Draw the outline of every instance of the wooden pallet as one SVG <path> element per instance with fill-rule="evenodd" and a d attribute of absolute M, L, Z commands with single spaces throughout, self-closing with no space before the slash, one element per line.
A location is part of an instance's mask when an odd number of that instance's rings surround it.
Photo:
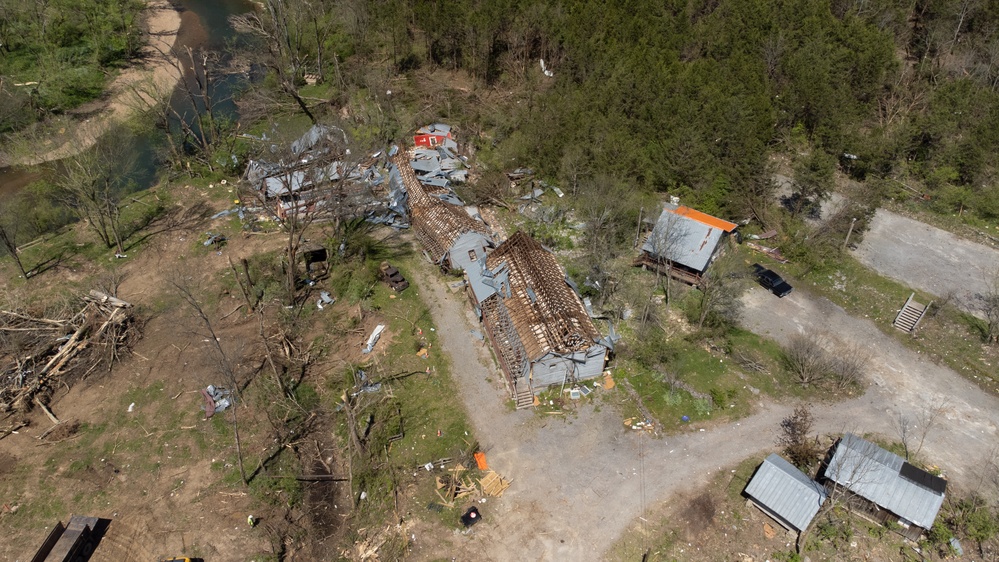
<path fill-rule="evenodd" d="M 495 497 L 501 496 L 506 489 L 510 486 L 511 482 L 503 478 L 494 471 L 490 470 L 484 477 L 480 479 L 480 489 L 485 496 Z"/>

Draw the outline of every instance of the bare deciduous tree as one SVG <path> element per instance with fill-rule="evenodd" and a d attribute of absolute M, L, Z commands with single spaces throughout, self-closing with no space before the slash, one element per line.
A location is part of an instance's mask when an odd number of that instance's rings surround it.
<path fill-rule="evenodd" d="M 783 419 L 780 424 L 780 431 L 776 444 L 782 448 L 784 453 L 794 465 L 804 470 L 808 470 L 817 459 L 818 447 L 816 440 L 810 436 L 814 421 L 809 406 L 797 406 L 791 415 Z"/>
<path fill-rule="evenodd" d="M 19 228 L 19 223 L 16 217 L 5 211 L 7 207 L 3 207 L 0 211 L 0 244 L 6 252 L 10 255 L 21 274 L 27 279 L 28 275 L 25 269 L 18 251 L 17 237 Z"/>
<path fill-rule="evenodd" d="M 935 427 L 936 423 L 946 408 L 946 401 L 942 400 L 935 406 L 924 406 L 914 417 L 902 411 L 897 412 L 891 420 L 892 427 L 903 446 L 904 453 L 907 460 L 918 456 L 922 449 L 928 433 Z"/>
<path fill-rule="evenodd" d="M 226 384 L 237 399 L 235 404 L 230 408 L 233 429 L 237 455 L 238 466 L 243 483 L 248 484 L 249 480 L 244 467 L 238 423 L 238 409 L 242 401 L 240 394 L 240 385 L 236 367 L 229 353 L 224 349 L 212 323 L 201 304 L 194 295 L 186 282 L 176 280 L 171 282 L 175 290 L 191 308 L 198 320 L 204 327 L 206 339 L 215 356 L 218 374 L 222 376 Z"/>
<path fill-rule="evenodd" d="M 987 282 L 987 290 L 981 297 L 980 309 L 983 314 L 985 321 L 984 339 L 991 344 L 999 343 L 999 271 L 995 271 Z"/>
<path fill-rule="evenodd" d="M 120 129 L 103 136 L 91 149 L 61 161 L 56 182 L 61 189 L 63 202 L 96 233 L 107 248 L 116 248 L 118 253 L 124 253 L 124 243 L 125 234 L 122 228 L 120 210 L 121 198 L 129 187 L 129 175 L 135 163 L 135 154 L 128 142 L 121 137 L 128 133 Z"/>
<path fill-rule="evenodd" d="M 830 362 L 828 356 L 823 347 L 822 339 L 816 336 L 807 336 L 796 333 L 782 348 L 782 360 L 785 367 L 796 378 L 800 384 L 805 385 L 813 384 L 825 380 L 830 371 Z"/>

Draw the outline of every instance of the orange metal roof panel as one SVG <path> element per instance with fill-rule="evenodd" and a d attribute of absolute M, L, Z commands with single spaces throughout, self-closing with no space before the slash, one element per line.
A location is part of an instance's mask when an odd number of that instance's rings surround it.
<path fill-rule="evenodd" d="M 680 206 L 669 211 L 673 213 L 696 221 L 711 227 L 718 228 L 726 232 L 730 232 L 736 228 L 736 224 L 712 216 L 707 214 L 685 206 Z"/>

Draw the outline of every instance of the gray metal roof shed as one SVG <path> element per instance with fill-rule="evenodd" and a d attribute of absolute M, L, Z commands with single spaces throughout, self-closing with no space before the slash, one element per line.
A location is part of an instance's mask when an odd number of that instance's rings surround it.
<path fill-rule="evenodd" d="M 665 258 L 699 272 L 703 272 L 709 264 L 719 243 L 724 235 L 734 229 L 737 225 L 683 206 L 666 205 L 650 235 L 642 245 L 642 250 L 658 258 Z M 657 256 L 665 248 L 657 248 L 656 240 L 662 240 L 661 244 L 667 244 L 669 256 Z"/>
<path fill-rule="evenodd" d="M 924 529 L 931 528 L 944 499 L 945 481 L 910 465 L 901 457 L 855 435 L 847 433 L 840 442 L 825 471 L 826 478 L 904 519 Z M 920 478 L 914 478 L 913 474 L 919 474 Z"/>
<path fill-rule="evenodd" d="M 801 531 L 807 528 L 827 497 L 825 489 L 777 454 L 770 454 L 763 462 L 745 489 L 745 493 L 754 503 L 784 526 L 794 530 Z"/>

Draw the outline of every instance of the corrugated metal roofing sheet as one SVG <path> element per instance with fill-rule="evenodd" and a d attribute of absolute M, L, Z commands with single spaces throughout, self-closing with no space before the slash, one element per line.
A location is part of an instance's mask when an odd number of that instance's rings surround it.
<path fill-rule="evenodd" d="M 763 462 L 745 489 L 745 493 L 759 504 L 780 517 L 799 531 L 806 529 L 827 497 L 825 489 L 777 454 L 771 454 Z"/>
<path fill-rule="evenodd" d="M 905 461 L 901 457 L 855 435 L 847 433 L 840 442 L 825 472 L 826 477 L 856 494 L 925 529 L 930 529 L 946 495 L 941 492 L 936 492 L 901 476 L 900 472 Z"/>

